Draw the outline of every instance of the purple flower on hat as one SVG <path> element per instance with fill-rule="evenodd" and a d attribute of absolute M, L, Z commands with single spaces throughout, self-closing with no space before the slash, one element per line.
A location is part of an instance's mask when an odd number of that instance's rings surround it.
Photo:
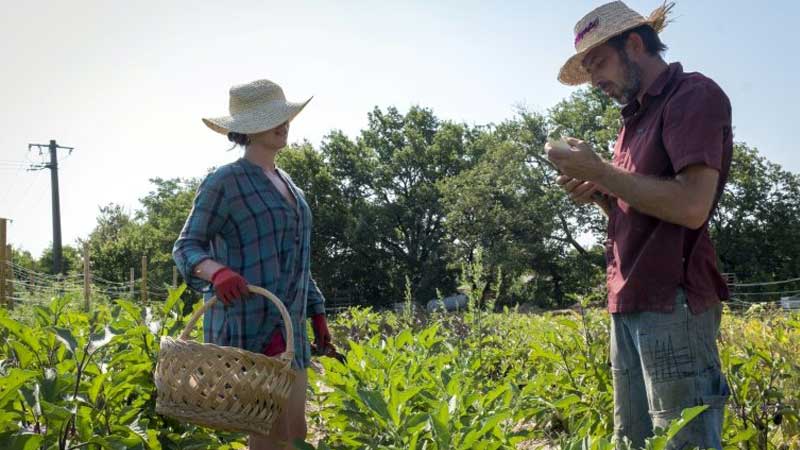
<path fill-rule="evenodd" d="M 574 45 L 577 46 L 582 39 L 590 32 L 599 25 L 599 18 L 596 18 L 588 24 L 579 32 L 577 34 L 575 38 Z"/>

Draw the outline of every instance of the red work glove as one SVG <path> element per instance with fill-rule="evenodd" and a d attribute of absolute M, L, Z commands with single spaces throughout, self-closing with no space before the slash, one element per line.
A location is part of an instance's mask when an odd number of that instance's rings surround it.
<path fill-rule="evenodd" d="M 338 359 L 339 361 L 344 363 L 346 359 L 343 355 L 338 352 L 332 342 L 332 338 L 327 323 L 326 316 L 323 314 L 318 314 L 311 317 L 313 330 L 315 337 L 315 344 L 311 344 L 312 354 L 319 356 L 326 356 Z"/>
<path fill-rule="evenodd" d="M 271 340 L 267 344 L 263 352 L 267 356 L 276 356 L 281 354 L 286 351 L 286 343 L 282 333 L 279 329 L 276 329 L 273 334 Z"/>
<path fill-rule="evenodd" d="M 311 317 L 313 331 L 315 336 L 315 344 L 318 350 L 323 351 L 329 346 L 332 346 L 332 338 L 327 324 L 326 315 L 322 314 L 317 314 Z"/>
<path fill-rule="evenodd" d="M 216 295 L 224 304 L 229 305 L 237 298 L 246 298 L 249 294 L 248 283 L 243 277 L 227 267 L 219 268 L 212 276 L 211 281 Z"/>

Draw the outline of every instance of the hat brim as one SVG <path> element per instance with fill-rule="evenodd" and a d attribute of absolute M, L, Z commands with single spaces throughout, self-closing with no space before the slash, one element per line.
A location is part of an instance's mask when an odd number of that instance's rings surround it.
<path fill-rule="evenodd" d="M 575 86 L 591 82 L 591 76 L 583 65 L 583 61 L 587 54 L 596 48 L 606 43 L 611 39 L 639 26 L 646 25 L 650 25 L 659 33 L 666 25 L 665 16 L 673 6 L 664 5 L 660 14 L 653 13 L 650 18 L 623 28 L 615 33 L 579 52 L 569 58 L 559 71 L 558 80 L 565 85 Z"/>
<path fill-rule="evenodd" d="M 259 108 L 233 116 L 227 116 L 212 118 L 202 118 L 203 123 L 215 132 L 225 135 L 231 132 L 243 134 L 254 134 L 270 130 L 286 122 L 292 121 L 305 107 L 310 102 L 313 97 L 301 103 L 287 102 L 274 102 L 266 104 Z"/>

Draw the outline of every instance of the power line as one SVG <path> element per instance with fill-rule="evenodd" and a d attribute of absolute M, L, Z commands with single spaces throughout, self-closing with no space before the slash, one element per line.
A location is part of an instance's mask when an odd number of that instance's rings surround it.
<path fill-rule="evenodd" d="M 800 281 L 800 277 L 794 278 L 785 280 L 768 282 L 747 283 L 735 284 L 729 284 L 729 286 L 734 287 L 745 287 L 764 286 L 773 285 L 786 284 Z"/>
<path fill-rule="evenodd" d="M 800 293 L 800 290 L 791 290 L 789 291 L 784 291 L 762 292 L 735 292 L 731 295 L 737 295 L 758 296 L 781 295 L 796 294 Z"/>

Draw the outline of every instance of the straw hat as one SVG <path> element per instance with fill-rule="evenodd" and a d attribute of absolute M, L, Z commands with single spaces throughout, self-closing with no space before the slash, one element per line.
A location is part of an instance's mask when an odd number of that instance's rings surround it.
<path fill-rule="evenodd" d="M 569 59 L 560 70 L 558 78 L 565 85 L 578 85 L 590 82 L 591 77 L 582 65 L 582 61 L 591 50 L 603 44 L 612 38 L 641 25 L 651 25 L 656 32 L 663 30 L 668 23 L 667 16 L 673 7 L 675 3 L 665 3 L 654 11 L 646 18 L 630 8 L 621 1 L 615 1 L 601 6 L 592 11 L 581 19 L 574 28 L 576 54 Z"/>
<path fill-rule="evenodd" d="M 311 98 L 302 103 L 288 102 L 280 86 L 268 80 L 257 80 L 246 84 L 236 85 L 230 89 L 229 116 L 202 119 L 205 124 L 214 131 L 226 135 L 230 132 L 245 134 L 254 134 L 272 129 L 294 118 L 304 108 Z"/>

